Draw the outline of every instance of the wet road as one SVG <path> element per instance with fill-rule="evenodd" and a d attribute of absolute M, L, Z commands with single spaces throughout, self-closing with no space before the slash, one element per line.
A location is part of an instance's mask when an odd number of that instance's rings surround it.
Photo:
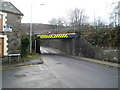
<path fill-rule="evenodd" d="M 36 65 L 25 67 L 12 69 L 3 71 L 3 88 L 28 88 L 26 87 L 33 88 L 118 88 L 118 70 L 103 66 L 102 65 L 94 64 L 82 61 L 67 57 L 59 55 L 48 55 L 44 54 L 43 56 L 42 54 L 43 59 L 47 62 L 44 64 L 40 65 Z M 51 49 L 47 49 L 41 48 L 43 50 L 42 53 L 47 53 L 51 51 L 51 53 L 53 53 Z M 56 51 L 54 50 L 54 52 L 58 52 Z"/>
<path fill-rule="evenodd" d="M 89 63 L 82 61 L 77 60 L 70 58 L 62 56 L 56 55 L 43 55 L 43 56 L 47 62 L 47 64 L 49 68 L 54 74 L 56 76 L 69 87 L 74 88 L 104 88 L 117 88 L 118 86 L 118 71 L 107 67 L 96 64 Z"/>

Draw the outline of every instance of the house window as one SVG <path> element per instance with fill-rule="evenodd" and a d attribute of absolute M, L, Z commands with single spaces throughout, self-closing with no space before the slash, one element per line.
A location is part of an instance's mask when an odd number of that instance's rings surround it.
<path fill-rule="evenodd" d="M 0 32 L 4 31 L 3 30 L 3 17 L 0 13 Z"/>
<path fill-rule="evenodd" d="M 0 57 L 3 57 L 4 55 L 4 38 L 0 38 Z"/>

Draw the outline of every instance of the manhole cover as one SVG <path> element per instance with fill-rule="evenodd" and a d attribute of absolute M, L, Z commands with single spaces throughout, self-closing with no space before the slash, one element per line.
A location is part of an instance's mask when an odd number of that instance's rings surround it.
<path fill-rule="evenodd" d="M 57 62 L 57 64 L 61 64 L 63 63 Z"/>
<path fill-rule="evenodd" d="M 15 75 L 16 78 L 20 78 L 25 77 L 27 76 L 24 74 L 20 74 L 22 75 Z"/>

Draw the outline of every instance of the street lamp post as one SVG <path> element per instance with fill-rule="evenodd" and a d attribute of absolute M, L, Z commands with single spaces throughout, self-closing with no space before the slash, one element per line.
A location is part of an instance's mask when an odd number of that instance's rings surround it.
<path fill-rule="evenodd" d="M 33 29 L 32 22 L 32 7 L 33 7 L 31 3 L 31 14 L 30 27 L 30 54 L 32 54 L 32 27 Z M 43 5 L 45 4 L 41 4 L 39 5 Z M 35 46 L 35 48 L 36 48 L 36 47 Z"/>
<path fill-rule="evenodd" d="M 30 54 L 32 54 L 32 3 L 31 5 L 31 15 L 30 28 Z"/>

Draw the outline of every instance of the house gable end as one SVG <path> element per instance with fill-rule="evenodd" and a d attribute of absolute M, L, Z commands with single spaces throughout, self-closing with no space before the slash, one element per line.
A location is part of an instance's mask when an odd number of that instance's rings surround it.
<path fill-rule="evenodd" d="M 18 10 L 12 3 L 4 1 L 0 1 L 0 11 L 11 13 L 21 15 L 23 16 L 23 13 Z"/>

